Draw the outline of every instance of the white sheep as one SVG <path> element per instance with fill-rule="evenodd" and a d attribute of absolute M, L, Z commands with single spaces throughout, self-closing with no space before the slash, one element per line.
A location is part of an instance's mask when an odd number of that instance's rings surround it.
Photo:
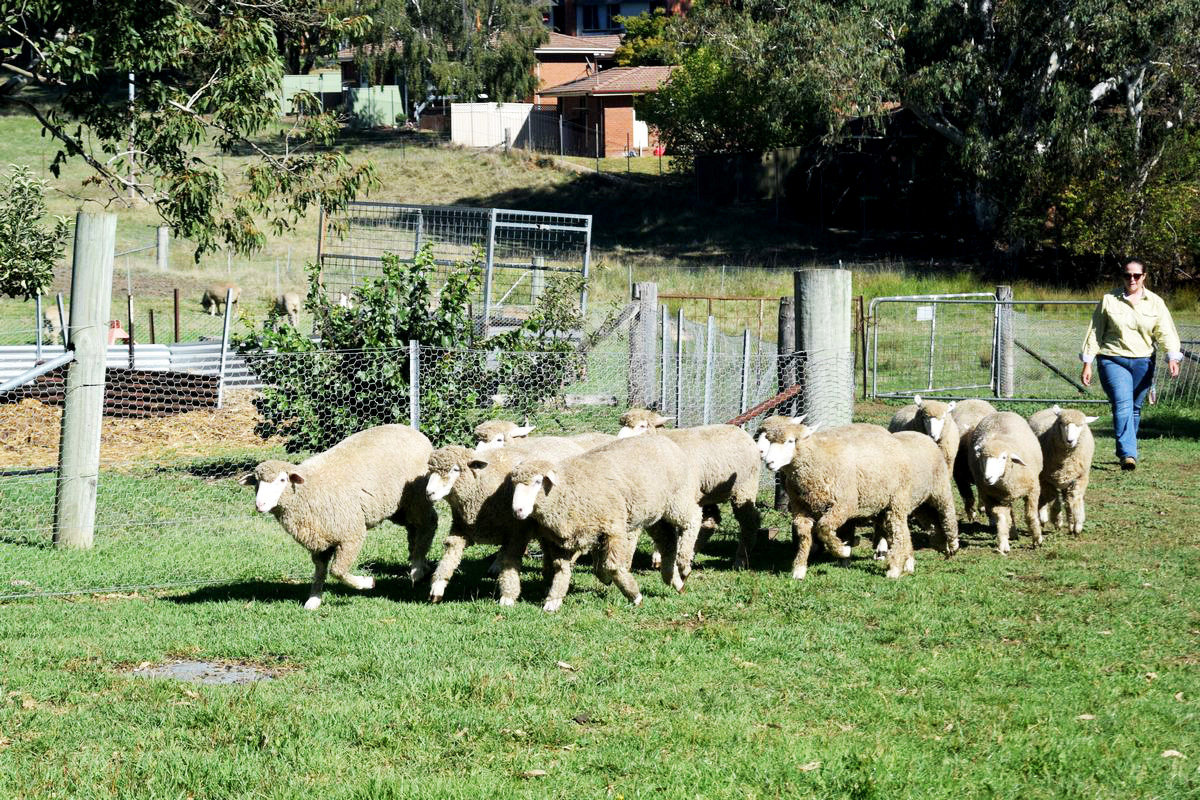
<path fill-rule="evenodd" d="M 804 579 L 814 532 L 832 556 L 847 561 L 852 549 L 838 538 L 838 530 L 852 519 L 872 519 L 878 532 L 889 541 L 887 576 L 892 579 L 914 571 L 915 565 L 907 519 L 914 506 L 913 468 L 904 442 L 880 426 L 861 424 L 847 425 L 820 433 L 801 423 L 771 426 L 765 431 L 768 447 L 765 460 L 768 467 L 783 474 L 793 520 L 793 535 L 798 545 L 791 576 L 796 579 Z"/>
<path fill-rule="evenodd" d="M 292 327 L 298 327 L 299 321 L 299 315 L 302 304 L 301 298 L 299 294 L 295 292 L 285 292 L 276 297 L 275 308 L 278 313 L 286 315 L 289 323 Z"/>
<path fill-rule="evenodd" d="M 407 528 L 410 559 L 410 578 L 416 582 L 430 570 L 427 555 L 438 524 L 435 510 L 425 491 L 427 462 L 433 447 L 422 433 L 404 425 L 382 425 L 353 434 L 324 452 L 314 455 L 297 465 L 279 460 L 264 461 L 240 481 L 246 485 L 256 485 L 256 510 L 273 514 L 283 527 L 298 543 L 309 549 L 315 568 L 306 610 L 320 607 L 327 571 L 358 591 L 374 588 L 374 578 L 350 574 L 369 530 L 387 518 Z"/>
<path fill-rule="evenodd" d="M 483 453 L 515 442 L 529 440 L 529 434 L 537 427 L 533 425 L 518 425 L 510 420 L 495 419 L 485 421 L 476 426 L 474 431 L 477 443 L 475 448 L 476 452 Z M 568 440 L 577 444 L 585 451 L 613 441 L 616 437 L 611 434 L 596 432 L 583 433 L 560 437 L 538 436 L 539 440 L 557 439 Z"/>
<path fill-rule="evenodd" d="M 981 419 L 996 412 L 995 406 L 985 400 L 972 398 L 956 402 L 951 414 L 959 433 L 959 448 L 954 462 L 952 475 L 964 504 L 965 517 L 968 522 L 974 521 L 976 514 L 976 507 L 973 489 L 974 481 L 968 462 L 968 451 L 970 447 L 970 438 L 974 428 Z"/>
<path fill-rule="evenodd" d="M 890 432 L 907 431 L 915 431 L 927 434 L 938 446 L 949 469 L 953 470 L 960 443 L 960 433 L 953 417 L 953 412 L 957 404 L 953 401 L 949 403 L 930 399 L 922 399 L 919 395 L 913 397 L 913 404 L 902 408 L 894 415 L 887 427 Z"/>
<path fill-rule="evenodd" d="M 219 315 L 226 301 L 227 292 L 231 292 L 229 299 L 234 306 L 238 306 L 241 289 L 237 284 L 229 283 L 218 283 L 206 287 L 202 295 L 201 306 L 212 316 Z"/>
<path fill-rule="evenodd" d="M 1014 412 L 997 412 L 981 419 L 972 431 L 967 461 L 980 497 L 980 502 L 996 532 L 998 551 L 1006 555 L 1010 550 L 1010 531 L 1013 526 L 1013 507 L 1022 500 L 1034 548 L 1043 541 L 1039 515 L 1040 477 L 1043 462 L 1040 444 L 1024 418 Z"/>
<path fill-rule="evenodd" d="M 954 502 L 950 469 L 945 462 L 945 454 L 928 435 L 915 431 L 901 431 L 891 434 L 904 444 L 910 470 L 910 483 L 912 494 L 912 506 L 914 513 L 927 512 L 932 516 L 937 535 L 935 542 L 942 553 L 948 557 L 958 551 L 959 546 L 957 517 Z"/>
<path fill-rule="evenodd" d="M 434 451 L 429 458 L 429 473 L 426 491 L 431 501 L 445 499 L 452 510 L 452 523 L 445 542 L 445 551 L 432 575 L 430 597 L 431 602 L 440 602 L 467 546 L 475 544 L 492 544 L 501 546 L 496 565 L 502 605 L 514 605 L 520 591 L 519 570 L 521 558 L 537 528 L 529 520 L 516 520 L 512 510 L 512 485 L 508 475 L 516 465 L 534 456 L 554 462 L 583 451 L 571 442 L 547 443 L 534 439 L 481 453 L 458 445 L 450 445 Z"/>
<path fill-rule="evenodd" d="M 756 503 L 760 479 L 761 459 L 760 451 L 753 438 L 740 428 L 730 425 L 712 425 L 659 431 L 670 419 L 648 409 L 628 409 L 621 417 L 621 429 L 616 436 L 624 438 L 653 433 L 666 436 L 679 445 L 696 468 L 700 482 L 703 520 L 697 547 L 702 549 L 720 521 L 719 505 L 728 501 L 739 524 L 739 543 L 734 562 L 735 569 L 748 567 L 749 555 L 755 545 L 761 519 Z M 652 564 L 657 567 L 662 563 L 656 552 L 652 557 Z"/>
<path fill-rule="evenodd" d="M 647 527 L 663 557 L 661 572 L 663 582 L 682 592 L 688 574 L 701 520 L 699 479 L 682 450 L 666 437 L 651 436 L 620 440 L 557 463 L 531 458 L 512 471 L 514 515 L 519 519 L 533 519 L 539 527 L 539 534 L 546 557 L 552 561 L 552 580 L 544 611 L 558 611 L 568 590 L 573 561 L 582 552 L 595 551 L 595 572 L 602 583 L 616 582 L 623 594 L 635 605 L 642 604 L 641 592 L 629 569 L 637 543 L 639 529 Z"/>
<path fill-rule="evenodd" d="M 1085 498 L 1095 446 L 1089 425 L 1099 418 L 1085 415 L 1078 410 L 1062 409 L 1056 406 L 1036 412 L 1028 420 L 1031 429 L 1038 438 L 1043 457 L 1043 464 L 1040 476 L 1040 502 L 1039 517 L 1042 524 L 1051 524 L 1060 529 L 1065 519 L 1070 531 L 1075 534 L 1081 534 L 1085 519 Z"/>

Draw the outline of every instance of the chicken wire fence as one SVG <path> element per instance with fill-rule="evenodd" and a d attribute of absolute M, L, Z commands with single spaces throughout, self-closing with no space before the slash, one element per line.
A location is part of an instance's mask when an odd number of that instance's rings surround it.
<path fill-rule="evenodd" d="M 589 431 L 616 432 L 630 398 L 631 352 L 629 336 L 623 331 L 590 350 L 538 353 L 446 349 L 413 345 L 395 350 L 241 354 L 245 374 L 236 386 L 216 376 L 147 364 L 110 364 L 106 377 L 93 548 L 84 551 L 53 547 L 58 458 L 66 368 L 52 371 L 16 390 L 0 393 L 0 599 L 220 584 L 258 596 L 309 580 L 310 559 L 270 516 L 254 513 L 252 490 L 238 482 L 256 463 L 274 457 L 296 462 L 352 432 L 382 423 L 414 423 L 436 443 L 473 444 L 471 430 L 481 420 L 498 417 L 527 420 L 543 435 Z M 747 409 L 744 426 L 753 433 L 758 419 L 773 412 L 800 413 L 808 401 L 804 392 L 793 392 L 784 404 L 755 411 L 754 404 L 779 394 L 778 355 L 751 349 L 748 363 L 744 341 L 687 321 L 682 327 L 668 325 L 668 350 L 678 354 L 651 365 L 656 384 L 667 387 L 666 412 L 679 412 L 680 425 L 729 421 Z M 360 563 L 382 581 L 402 581 L 408 557 L 403 531 L 385 524 L 369 535 Z M 851 374 L 845 363 L 825 366 Z"/>
<path fill-rule="evenodd" d="M 875 298 L 872 302 L 868 384 L 874 397 L 906 397 L 926 395 L 950 398 L 980 397 L 1067 404 L 1108 404 L 1098 380 L 1087 388 L 1081 383 L 1079 354 L 1095 305 L 1094 301 L 1014 300 L 999 301 L 992 293 Z M 1167 379 L 1166 354 L 1160 352 L 1152 405 L 1145 409 L 1200 406 L 1200 325 L 1178 324 L 1185 354 L 1178 380 Z"/>

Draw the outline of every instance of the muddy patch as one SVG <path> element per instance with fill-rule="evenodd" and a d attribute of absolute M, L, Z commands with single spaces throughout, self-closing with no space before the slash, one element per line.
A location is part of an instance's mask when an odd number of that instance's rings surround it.
<path fill-rule="evenodd" d="M 264 680 L 272 680 L 277 676 L 273 670 L 246 665 L 207 661 L 183 660 L 156 665 L 142 663 L 125 674 L 137 677 L 166 678 L 187 682 L 212 685 L 242 685 Z"/>

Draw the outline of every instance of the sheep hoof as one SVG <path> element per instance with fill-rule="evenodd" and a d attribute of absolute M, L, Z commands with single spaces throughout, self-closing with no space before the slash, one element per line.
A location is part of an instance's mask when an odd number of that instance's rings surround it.
<path fill-rule="evenodd" d="M 910 556 L 905 561 L 903 567 L 903 572 L 910 574 L 913 574 L 915 571 L 915 561 L 914 557 Z"/>
<path fill-rule="evenodd" d="M 501 597 L 499 600 L 499 606 L 510 607 L 515 606 L 515 599 L 510 597 Z"/>
<path fill-rule="evenodd" d="M 430 600 L 435 603 L 440 601 L 443 598 L 445 590 L 449 582 L 445 580 L 437 580 L 432 583 L 430 589 Z"/>
<path fill-rule="evenodd" d="M 1074 523 L 1071 527 L 1071 533 L 1075 535 L 1080 535 L 1082 532 L 1083 523 Z"/>
<path fill-rule="evenodd" d="M 846 560 L 850 558 L 852 552 L 852 548 L 847 545 L 843 545 L 836 550 L 836 555 L 842 559 Z"/>
<path fill-rule="evenodd" d="M 636 607 L 640 607 L 643 600 L 643 596 L 639 593 L 634 599 L 633 597 L 632 604 Z M 682 587 L 680 587 L 679 591 L 682 591 Z"/>
<path fill-rule="evenodd" d="M 797 580 L 801 580 L 805 579 L 807 571 L 807 566 L 801 566 L 793 568 L 792 575 L 793 579 Z"/>
<path fill-rule="evenodd" d="M 651 558 L 651 567 L 656 569 L 661 567 L 662 561 L 662 556 L 657 550 L 652 553 Z"/>
<path fill-rule="evenodd" d="M 543 610 L 548 613 L 552 613 L 556 612 L 561 608 L 562 600 L 551 599 L 546 601 L 543 607 Z"/>
<path fill-rule="evenodd" d="M 885 574 L 887 578 L 892 579 L 897 579 L 901 577 L 902 572 L 899 567 L 892 567 L 887 570 Z"/>
<path fill-rule="evenodd" d="M 316 610 L 322 604 L 322 598 L 313 596 L 309 598 L 304 604 L 304 608 L 307 610 Z"/>
<path fill-rule="evenodd" d="M 998 547 L 998 551 L 1003 555 L 1009 554 L 1010 550 L 1010 546 L 1008 542 L 1002 542 Z"/>
<path fill-rule="evenodd" d="M 375 585 L 375 581 L 373 577 L 369 576 L 360 576 L 348 575 L 344 578 L 344 582 L 356 590 L 363 591 L 373 589 Z"/>
<path fill-rule="evenodd" d="M 945 556 L 948 558 L 952 556 L 960 550 L 960 544 L 956 539 L 946 547 Z"/>
<path fill-rule="evenodd" d="M 674 589 L 679 593 L 683 593 L 685 586 L 685 584 L 682 578 L 678 576 L 672 578 L 671 584 Z"/>
<path fill-rule="evenodd" d="M 886 540 L 881 538 L 875 549 L 873 557 L 875 561 L 882 561 L 886 559 L 889 548 Z"/>

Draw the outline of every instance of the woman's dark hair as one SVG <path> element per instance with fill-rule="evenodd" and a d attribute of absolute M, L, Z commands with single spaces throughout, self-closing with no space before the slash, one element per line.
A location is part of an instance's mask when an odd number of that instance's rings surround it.
<path fill-rule="evenodd" d="M 1124 272 L 1130 265 L 1137 265 L 1141 267 L 1143 274 L 1148 274 L 1148 270 L 1145 264 L 1136 258 L 1128 258 L 1121 261 L 1120 271 Z"/>

